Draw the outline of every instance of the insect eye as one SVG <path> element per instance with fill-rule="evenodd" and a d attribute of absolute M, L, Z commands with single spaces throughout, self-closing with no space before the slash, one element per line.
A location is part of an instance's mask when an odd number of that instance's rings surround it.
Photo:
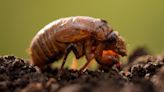
<path fill-rule="evenodd" d="M 109 34 L 107 39 L 108 41 L 108 42 L 112 43 L 116 43 L 117 39 L 117 35 L 113 32 Z"/>

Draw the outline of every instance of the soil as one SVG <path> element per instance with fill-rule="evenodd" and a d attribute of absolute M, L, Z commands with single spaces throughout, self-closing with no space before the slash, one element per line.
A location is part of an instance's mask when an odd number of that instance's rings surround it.
<path fill-rule="evenodd" d="M 164 55 L 150 55 L 148 51 L 145 48 L 141 47 L 134 50 L 134 51 L 130 56 L 129 54 L 129 59 L 127 60 L 127 64 L 122 65 L 122 69 L 117 69 L 115 66 L 108 68 L 99 67 L 99 68 L 93 71 L 94 70 L 87 70 L 79 76 L 78 70 L 73 70 L 65 68 L 61 74 L 60 69 L 47 67 L 41 71 L 37 66 L 29 65 L 25 60 L 18 58 L 14 56 L 1 56 L 0 59 L 0 92 L 101 92 L 155 92 L 163 92 L 164 88 Z"/>

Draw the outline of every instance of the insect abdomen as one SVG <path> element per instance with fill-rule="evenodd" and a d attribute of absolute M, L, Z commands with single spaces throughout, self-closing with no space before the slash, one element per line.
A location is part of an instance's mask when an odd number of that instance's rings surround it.
<path fill-rule="evenodd" d="M 32 62 L 31 63 L 40 67 L 42 67 L 47 64 L 59 59 L 62 57 L 63 53 L 59 51 L 58 47 L 55 43 L 55 40 L 52 38 L 54 38 L 53 35 L 55 35 L 51 33 L 53 32 L 52 30 L 48 31 L 44 30 L 46 31 L 41 34 L 35 35 L 38 36 L 34 38 L 32 43 L 31 44 L 30 48 L 30 52 L 32 60 Z"/>

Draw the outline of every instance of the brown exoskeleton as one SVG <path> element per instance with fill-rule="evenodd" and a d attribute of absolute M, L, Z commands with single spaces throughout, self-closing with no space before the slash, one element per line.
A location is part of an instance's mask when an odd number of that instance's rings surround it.
<path fill-rule="evenodd" d="M 111 50 L 117 54 L 118 55 L 125 56 L 126 54 L 126 48 L 125 43 L 121 36 L 115 31 L 113 31 L 112 26 L 108 25 L 106 21 L 101 19 L 88 17 L 84 16 L 77 16 L 73 17 L 63 18 L 55 21 L 49 24 L 39 31 L 33 39 L 29 48 L 30 52 L 31 60 L 32 58 L 31 63 L 40 67 L 41 68 L 53 62 L 62 58 L 63 58 L 63 63 L 62 61 L 61 69 L 63 69 L 63 67 L 66 61 L 68 55 L 72 50 L 78 60 L 81 56 L 85 56 L 87 61 L 84 65 L 80 70 L 80 72 L 83 72 L 88 64 L 89 64 L 91 60 L 95 58 L 98 63 L 102 65 L 108 65 L 107 61 L 109 60 L 113 62 L 118 62 L 119 57 L 115 57 L 112 55 L 108 54 L 108 56 L 103 56 L 103 51 L 107 50 Z M 111 62 L 108 64 L 111 65 Z"/>

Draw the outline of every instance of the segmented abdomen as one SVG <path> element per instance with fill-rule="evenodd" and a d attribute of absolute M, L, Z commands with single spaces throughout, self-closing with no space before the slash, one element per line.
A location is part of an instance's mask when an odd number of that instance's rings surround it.
<path fill-rule="evenodd" d="M 54 61 L 59 59 L 62 56 L 63 52 L 59 51 L 57 44 L 53 36 L 54 32 L 53 34 L 53 31 L 49 30 L 51 31 L 44 30 L 46 31 L 44 32 L 43 33 L 38 35 L 34 38 L 32 43 L 31 44 L 30 48 L 30 52 L 32 60 L 31 64 L 32 62 L 33 64 L 38 66 L 41 67 L 48 63 L 50 63 Z"/>

